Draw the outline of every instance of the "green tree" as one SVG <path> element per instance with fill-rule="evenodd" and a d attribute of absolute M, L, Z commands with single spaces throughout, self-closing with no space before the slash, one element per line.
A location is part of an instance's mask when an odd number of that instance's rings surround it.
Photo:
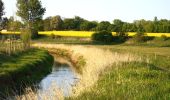
<path fill-rule="evenodd" d="M 8 19 L 9 18 L 5 17 L 3 18 L 2 18 L 0 26 L 0 30 L 5 29 L 7 29 L 8 25 Z"/>
<path fill-rule="evenodd" d="M 10 17 L 8 20 L 7 26 L 7 30 L 12 31 L 20 31 L 20 30 L 23 26 L 21 22 L 17 20 L 14 20 L 14 17 Z"/>
<path fill-rule="evenodd" d="M 53 17 L 51 17 L 50 24 L 50 25 L 53 31 L 54 30 L 62 30 L 63 22 L 63 21 L 59 15 Z"/>
<path fill-rule="evenodd" d="M 27 28 L 31 30 L 31 34 L 32 38 L 35 38 L 38 34 L 38 29 L 37 25 L 42 18 L 45 12 L 45 8 L 42 7 L 41 2 L 42 1 L 36 0 L 17 0 L 17 6 L 18 10 L 17 11 L 17 15 L 21 17 L 22 21 L 26 24 Z"/>
<path fill-rule="evenodd" d="M 109 23 L 111 22 L 105 21 L 103 21 L 99 23 L 97 27 L 96 27 L 98 31 L 101 31 L 106 30 L 106 32 L 111 24 Z"/>
<path fill-rule="evenodd" d="M 93 22 L 86 21 L 84 22 L 80 25 L 80 30 L 85 31 L 89 31 L 96 27 L 97 25 L 97 23 Z"/>
<path fill-rule="evenodd" d="M 159 28 L 158 24 L 159 26 L 158 18 L 156 17 L 154 17 L 154 22 L 153 20 L 154 26 L 154 31 L 152 32 L 158 32 L 159 31 L 158 27 Z"/>
<path fill-rule="evenodd" d="M 3 29 L 4 25 L 3 27 L 3 23 L 2 16 L 4 15 L 4 11 L 3 11 L 4 9 L 4 5 L 2 1 L 3 0 L 0 0 L 0 30 Z"/>
<path fill-rule="evenodd" d="M 3 15 L 4 15 L 4 10 L 3 12 L 4 8 L 4 5 L 2 1 L 3 0 L 0 0 L 0 21 Z"/>
<path fill-rule="evenodd" d="M 82 18 L 78 16 L 75 16 L 74 21 L 74 23 L 75 29 L 73 29 L 79 31 L 80 30 L 80 26 L 85 20 Z"/>
<path fill-rule="evenodd" d="M 75 20 L 71 18 L 68 18 L 64 19 L 64 26 L 65 30 L 75 30 L 75 26 L 76 28 L 74 21 Z"/>
<path fill-rule="evenodd" d="M 50 25 L 51 19 L 51 17 L 48 17 L 43 20 L 44 31 L 51 31 L 52 29 Z"/>
<path fill-rule="evenodd" d="M 67 30 L 74 30 L 79 31 L 80 29 L 80 25 L 84 22 L 86 21 L 82 18 L 78 16 L 75 16 L 75 18 L 68 18 L 64 19 L 64 28 Z"/>
<path fill-rule="evenodd" d="M 113 23 L 115 26 L 115 32 L 121 32 L 122 31 L 123 23 L 121 20 L 117 19 L 116 18 L 113 22 Z"/>

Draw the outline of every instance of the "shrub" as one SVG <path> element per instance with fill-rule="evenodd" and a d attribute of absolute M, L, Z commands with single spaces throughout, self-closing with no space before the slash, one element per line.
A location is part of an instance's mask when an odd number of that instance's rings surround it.
<path fill-rule="evenodd" d="M 50 39 L 55 39 L 55 36 L 52 32 L 50 36 L 52 38 Z"/>
<path fill-rule="evenodd" d="M 142 32 L 137 32 L 134 36 L 133 38 L 134 42 L 144 42 L 148 40 L 148 37 Z"/>
<path fill-rule="evenodd" d="M 111 43 L 113 39 L 112 33 L 107 31 L 99 31 L 101 32 L 97 32 L 93 34 L 91 38 L 92 38 L 93 41 L 97 41 L 105 43 Z"/>
<path fill-rule="evenodd" d="M 21 39 L 23 43 L 24 49 L 29 49 L 30 48 L 31 36 L 31 30 L 27 29 L 23 29 L 21 32 Z"/>
<path fill-rule="evenodd" d="M 35 39 L 38 38 L 38 30 L 32 29 L 31 30 L 31 39 Z"/>
<path fill-rule="evenodd" d="M 124 42 L 128 39 L 128 35 L 124 32 L 116 32 L 116 35 L 114 39 L 115 42 Z"/>
<path fill-rule="evenodd" d="M 165 41 L 169 39 L 168 38 L 166 35 L 161 35 L 161 40 Z"/>

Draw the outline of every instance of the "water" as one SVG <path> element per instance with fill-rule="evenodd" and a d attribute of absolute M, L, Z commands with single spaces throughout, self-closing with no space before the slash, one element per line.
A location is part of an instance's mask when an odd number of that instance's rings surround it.
<path fill-rule="evenodd" d="M 55 62 L 51 73 L 45 77 L 43 79 L 40 83 L 39 86 L 40 87 L 39 90 L 40 94 L 42 92 L 51 92 L 49 91 L 55 88 L 62 90 L 64 96 L 69 96 L 71 92 L 72 88 L 76 83 L 78 80 L 77 76 L 73 69 L 71 68 L 69 63 L 65 60 L 62 59 L 62 62 L 61 59 L 58 61 L 59 60 L 55 61 Z"/>

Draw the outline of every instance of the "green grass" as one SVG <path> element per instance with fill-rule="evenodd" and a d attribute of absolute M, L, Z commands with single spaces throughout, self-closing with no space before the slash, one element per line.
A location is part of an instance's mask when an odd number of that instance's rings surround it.
<path fill-rule="evenodd" d="M 92 44 L 91 40 L 89 39 L 91 38 L 86 38 L 72 37 L 54 37 L 56 38 L 44 36 L 39 36 L 41 37 L 37 39 L 32 42 L 42 42 L 49 43 L 53 43 L 64 44 L 62 43 L 67 44 Z"/>
<path fill-rule="evenodd" d="M 90 89 L 90 91 L 86 91 L 76 98 L 71 98 L 74 100 L 106 100 L 117 99 L 124 100 L 122 99 L 136 100 L 140 100 L 147 99 L 145 100 L 152 99 L 150 100 L 159 99 L 170 99 L 170 75 L 168 72 L 157 69 L 152 68 L 152 66 L 145 67 L 147 66 L 147 64 L 137 63 L 131 63 L 129 64 L 125 64 L 122 66 L 118 66 L 118 68 L 113 66 L 113 69 L 109 69 L 112 71 L 109 71 L 103 75 L 95 86 Z"/>
<path fill-rule="evenodd" d="M 26 83 L 27 86 L 29 86 L 38 82 L 47 74 L 50 72 L 53 64 L 53 58 L 47 51 L 38 49 L 31 49 L 29 50 L 15 54 L 16 55 L 9 56 L 2 54 L 0 54 L 0 89 L 0 93 L 4 93 L 7 92 L 7 93 L 12 89 L 16 90 L 24 88 Z"/>
<path fill-rule="evenodd" d="M 167 38 L 167 40 L 162 39 L 164 38 L 158 37 L 156 37 L 150 40 L 148 40 L 144 42 L 138 42 L 140 43 L 136 42 L 133 42 L 133 39 L 130 39 L 123 44 L 122 45 L 132 46 L 130 45 L 137 46 L 143 46 L 156 47 L 170 47 L 170 38 Z"/>
<path fill-rule="evenodd" d="M 147 41 L 148 42 L 138 43 L 125 43 L 114 45 L 97 45 L 89 43 L 88 42 L 86 46 L 101 48 L 106 50 L 107 49 L 113 52 L 130 53 L 134 53 L 141 56 L 144 60 L 143 62 L 139 62 L 125 63 L 117 67 L 113 64 L 111 69 L 106 69 L 106 71 L 102 74 L 101 75 L 96 85 L 86 90 L 78 96 L 76 97 L 65 98 L 65 99 L 72 100 L 112 100 L 116 99 L 120 100 L 124 99 L 133 100 L 150 100 L 155 99 L 162 100 L 169 100 L 170 98 L 170 40 L 163 40 L 160 38 L 155 38 L 155 39 Z M 57 42 L 59 41 L 57 40 L 52 41 L 54 42 L 48 41 L 48 43 L 60 43 L 67 44 L 70 42 L 66 40 L 61 42 Z M 78 44 L 74 42 L 73 42 L 69 44 Z M 82 43 L 78 41 L 80 45 Z"/>
<path fill-rule="evenodd" d="M 72 37 L 59 37 L 45 36 L 41 36 L 37 39 L 32 41 L 35 42 L 51 43 L 54 44 L 54 43 L 61 44 L 72 44 L 76 45 L 74 44 L 79 45 L 106 45 L 106 44 L 107 43 L 103 43 L 98 41 L 93 41 L 89 38 Z M 164 40 L 160 37 L 153 37 L 149 40 L 144 42 L 136 43 L 138 42 L 133 42 L 133 39 L 132 38 L 128 38 L 130 39 L 124 42 L 126 43 L 122 42 L 114 42 L 107 44 L 108 45 L 116 45 L 131 46 L 139 46 L 154 47 L 170 47 L 170 38 L 169 38 L 166 40 Z M 115 41 L 114 39 L 113 41 Z"/>
<path fill-rule="evenodd" d="M 104 72 L 100 77 L 96 85 L 86 90 L 78 96 L 76 97 L 65 98 L 71 100 L 118 100 L 125 100 L 123 99 L 130 100 L 169 100 L 170 98 L 170 48 L 166 47 L 162 47 L 130 46 L 124 46 L 118 45 L 116 46 L 97 46 L 95 47 L 106 49 L 108 49 L 114 52 L 122 52 L 126 53 L 128 52 L 135 53 L 143 57 L 145 59 L 141 62 L 122 63 L 120 66 L 116 66 L 113 64 L 111 68 Z M 149 61 L 146 60 L 149 59 Z"/>

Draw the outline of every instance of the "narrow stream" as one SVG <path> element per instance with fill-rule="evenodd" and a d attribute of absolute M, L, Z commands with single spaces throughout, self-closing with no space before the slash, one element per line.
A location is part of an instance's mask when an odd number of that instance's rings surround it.
<path fill-rule="evenodd" d="M 62 91 L 64 96 L 69 96 L 71 92 L 72 88 L 76 83 L 78 80 L 76 73 L 75 73 L 68 63 L 69 62 L 65 60 L 60 58 L 60 60 L 55 60 L 52 71 L 50 74 L 43 78 L 39 85 L 39 87 L 40 87 L 38 91 L 41 93 L 42 92 L 48 92 L 48 94 L 50 94 L 49 91 L 57 87 L 59 89 Z"/>

